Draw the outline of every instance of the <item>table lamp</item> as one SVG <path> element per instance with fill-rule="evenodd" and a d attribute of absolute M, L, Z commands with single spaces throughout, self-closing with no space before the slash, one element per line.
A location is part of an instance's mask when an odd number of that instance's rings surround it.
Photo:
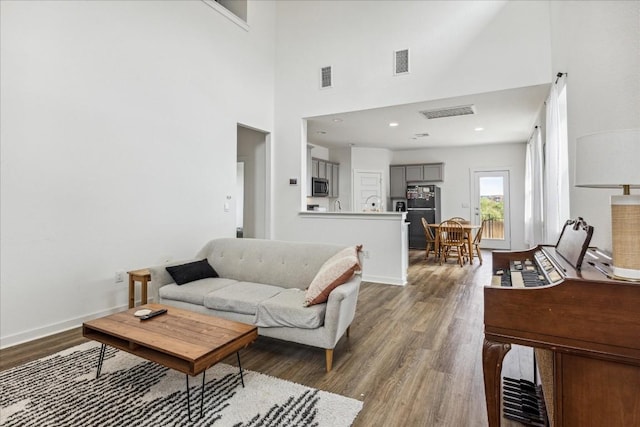
<path fill-rule="evenodd" d="M 600 188 L 623 188 L 623 195 L 611 195 L 612 247 L 613 264 L 611 273 L 618 278 L 640 280 L 640 194 L 631 195 L 630 188 L 640 188 L 640 129 L 627 129 L 590 134 L 576 139 L 576 148 L 575 185 L 579 187 Z"/>

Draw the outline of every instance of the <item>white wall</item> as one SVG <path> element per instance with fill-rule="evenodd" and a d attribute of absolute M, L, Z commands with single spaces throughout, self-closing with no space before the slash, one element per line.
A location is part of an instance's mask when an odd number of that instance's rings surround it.
<path fill-rule="evenodd" d="M 114 273 L 192 256 L 211 237 L 235 236 L 233 211 L 223 212 L 227 194 L 233 195 L 236 172 L 236 123 L 242 123 L 265 130 L 273 130 L 275 39 L 275 3 L 262 1 L 249 3 L 250 31 L 246 31 L 201 2 L 133 1 L 80 2 L 76 1 L 0 2 L 1 219 L 0 334 L 2 346 L 78 325 L 82 320 L 127 306 L 126 282 L 114 284 Z"/>
<path fill-rule="evenodd" d="M 568 138 L 569 142 L 571 217 L 581 216 L 594 227 L 592 245 L 611 250 L 611 221 L 609 197 L 613 194 L 622 194 L 621 190 L 606 190 L 573 187 L 574 177 L 575 142 L 578 137 L 596 132 L 617 129 L 640 128 L 640 1 L 590 1 L 586 2 L 551 2 L 553 72 L 567 72 L 568 124 Z M 638 190 L 632 190 L 632 194 L 638 194 Z"/>
<path fill-rule="evenodd" d="M 277 3 L 278 18 L 276 80 L 276 129 L 278 144 L 274 148 L 274 237 L 280 239 L 306 240 L 309 234 L 298 217 L 300 193 L 286 188 L 287 176 L 302 176 L 300 160 L 306 152 L 306 142 L 301 138 L 302 118 L 306 117 L 478 93 L 551 82 L 549 7 L 547 2 L 505 2 L 501 1 L 459 2 L 371 1 L 364 6 L 362 1 L 283 1 Z M 411 49 L 411 74 L 394 77 L 392 73 L 392 51 L 404 48 Z M 334 72 L 334 88 L 319 90 L 319 69 L 330 64 Z"/>

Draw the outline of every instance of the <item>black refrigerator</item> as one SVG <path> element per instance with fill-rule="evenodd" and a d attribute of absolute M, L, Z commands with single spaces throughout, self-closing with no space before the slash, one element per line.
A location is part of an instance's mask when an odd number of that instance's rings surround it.
<path fill-rule="evenodd" d="M 426 184 L 419 184 L 417 185 L 409 185 L 407 189 L 407 221 L 409 221 L 409 247 L 417 249 L 425 249 L 426 241 L 421 219 L 424 217 L 429 224 L 441 223 L 441 205 L 440 196 L 441 198 L 440 188 L 434 185 Z"/>

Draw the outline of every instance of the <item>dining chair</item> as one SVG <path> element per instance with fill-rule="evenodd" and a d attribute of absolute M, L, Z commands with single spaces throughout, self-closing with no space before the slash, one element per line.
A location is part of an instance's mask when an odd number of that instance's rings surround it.
<path fill-rule="evenodd" d="M 448 220 L 460 222 L 458 223 L 465 225 L 470 224 L 470 221 L 465 219 L 461 217 L 453 217 Z M 464 237 L 465 243 L 469 243 L 468 242 L 469 237 L 467 232 L 465 232 L 465 236 Z M 472 256 L 471 255 L 470 260 L 472 260 Z"/>
<path fill-rule="evenodd" d="M 439 238 L 440 260 L 440 265 L 442 265 L 443 259 L 445 263 L 448 257 L 451 253 L 451 251 L 455 251 L 457 255 L 458 261 L 461 267 L 463 266 L 463 256 L 466 256 L 465 249 L 466 243 L 464 239 L 465 234 L 463 225 L 456 221 L 448 220 L 441 223 L 439 227 Z"/>
<path fill-rule="evenodd" d="M 483 231 L 485 227 L 485 223 L 487 222 L 486 218 L 484 221 L 483 219 L 481 225 L 476 234 L 472 242 L 472 247 L 475 253 L 477 253 L 479 260 L 481 266 L 483 261 L 482 256 L 479 245 L 480 245 L 482 239 Z M 470 259 L 472 260 L 473 258 L 473 254 L 470 254 Z"/>
<path fill-rule="evenodd" d="M 430 251 L 434 251 L 434 256 L 437 256 L 436 239 L 433 231 L 424 217 L 422 217 L 421 220 L 426 240 L 425 255 L 425 259 L 428 259 Z"/>
<path fill-rule="evenodd" d="M 461 224 L 467 224 L 471 221 L 465 219 L 461 217 L 453 217 L 448 220 L 452 221 L 456 221 L 460 223 Z"/>

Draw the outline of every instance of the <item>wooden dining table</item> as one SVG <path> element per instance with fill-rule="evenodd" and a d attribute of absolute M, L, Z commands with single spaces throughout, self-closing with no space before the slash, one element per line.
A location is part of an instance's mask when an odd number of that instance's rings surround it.
<path fill-rule="evenodd" d="M 464 232 L 467 239 L 467 246 L 469 257 L 469 261 L 471 265 L 473 262 L 473 232 L 481 227 L 480 225 L 476 225 L 468 223 L 461 223 Z M 435 250 L 438 255 L 439 253 L 440 225 L 440 224 L 428 224 L 431 229 L 433 229 L 435 237 Z"/>

